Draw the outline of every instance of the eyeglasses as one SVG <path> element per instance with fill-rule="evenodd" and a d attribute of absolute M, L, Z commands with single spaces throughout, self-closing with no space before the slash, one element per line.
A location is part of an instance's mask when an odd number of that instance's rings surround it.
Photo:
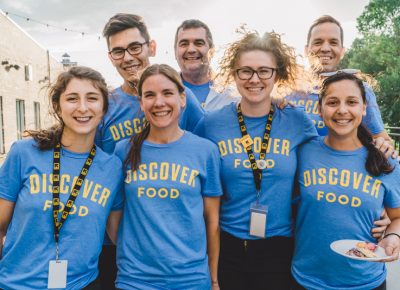
<path fill-rule="evenodd" d="M 351 74 L 355 74 L 360 73 L 360 70 L 356 69 L 341 69 L 343 70 L 339 70 L 332 72 L 323 72 L 318 75 L 324 77 L 329 77 L 337 74 L 344 73 Z"/>
<path fill-rule="evenodd" d="M 143 45 L 150 43 L 148 42 L 144 42 L 142 43 L 136 42 L 131 44 L 126 48 L 116 48 L 110 51 L 109 52 L 110 55 L 112 59 L 117 60 L 123 59 L 125 55 L 125 51 L 126 51 L 132 56 L 137 55 L 141 53 L 143 48 Z"/>
<path fill-rule="evenodd" d="M 257 70 L 255 70 L 249 67 L 244 67 L 236 70 L 237 75 L 240 80 L 249 80 L 253 77 L 254 73 L 256 73 L 259 79 L 262 80 L 267 80 L 271 78 L 276 70 L 275 68 L 266 67 L 262 67 Z"/>

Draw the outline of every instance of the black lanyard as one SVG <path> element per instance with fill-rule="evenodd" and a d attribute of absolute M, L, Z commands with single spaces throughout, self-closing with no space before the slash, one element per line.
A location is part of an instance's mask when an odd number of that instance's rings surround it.
<path fill-rule="evenodd" d="M 271 127 L 274 111 L 274 107 L 271 105 L 270 111 L 268 115 L 262 143 L 259 158 L 260 159 L 256 161 L 252 148 L 253 141 L 247 131 L 246 125 L 245 125 L 240 103 L 239 102 L 237 109 L 237 115 L 240 129 L 242 136 L 240 142 L 245 149 L 248 155 L 249 160 L 251 164 L 255 185 L 257 193 L 257 202 L 259 197 L 261 186 L 262 174 L 262 170 L 266 167 L 266 163 L 265 159 L 268 143 L 270 137 Z"/>
<path fill-rule="evenodd" d="M 60 206 L 60 197 L 59 199 L 60 191 L 60 155 L 61 145 L 59 142 L 54 149 L 53 162 L 53 182 L 52 186 L 53 202 L 53 209 L 54 231 L 54 236 L 57 247 L 56 252 L 56 260 L 58 260 L 58 248 L 59 234 L 63 224 L 64 224 L 74 204 L 74 202 L 79 193 L 80 189 L 92 163 L 96 153 L 96 145 L 93 145 L 89 155 L 86 160 L 82 168 L 79 176 L 72 188 L 70 195 L 67 202 L 64 207 L 60 222 L 58 219 L 59 210 Z"/>

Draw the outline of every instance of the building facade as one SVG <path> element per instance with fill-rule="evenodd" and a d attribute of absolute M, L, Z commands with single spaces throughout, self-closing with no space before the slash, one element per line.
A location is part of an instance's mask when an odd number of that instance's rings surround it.
<path fill-rule="evenodd" d="M 48 86 L 56 78 L 59 73 L 63 71 L 63 65 L 50 55 L 48 51 L 38 43 L 13 21 L 0 10 L 0 33 L 1 37 L 0 46 L 0 156 L 6 154 L 9 150 L 13 142 L 22 138 L 23 131 L 27 129 L 38 129 L 46 127 L 53 123 L 53 118 L 48 114 L 49 108 L 49 103 L 47 98 Z"/>

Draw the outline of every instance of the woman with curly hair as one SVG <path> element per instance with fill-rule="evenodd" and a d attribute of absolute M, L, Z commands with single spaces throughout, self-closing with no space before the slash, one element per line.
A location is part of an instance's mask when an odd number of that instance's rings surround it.
<path fill-rule="evenodd" d="M 242 38 L 229 46 L 221 62 L 221 71 L 219 75 L 225 85 L 234 81 L 241 96 L 241 101 L 210 113 L 199 124 L 195 132 L 218 145 L 222 159 L 221 173 L 224 195 L 222 199 L 220 216 L 221 240 L 218 280 L 212 282 L 220 285 L 221 289 L 290 289 L 290 266 L 293 249 L 291 206 L 292 191 L 295 177 L 297 153 L 299 145 L 318 135 L 315 128 L 303 109 L 290 106 L 281 109 L 272 103 L 272 93 L 274 89 L 281 93 L 296 87 L 295 81 L 300 70 L 296 62 L 294 50 L 282 42 L 279 35 L 275 33 L 266 33 L 261 36 L 254 32 L 245 32 Z"/>

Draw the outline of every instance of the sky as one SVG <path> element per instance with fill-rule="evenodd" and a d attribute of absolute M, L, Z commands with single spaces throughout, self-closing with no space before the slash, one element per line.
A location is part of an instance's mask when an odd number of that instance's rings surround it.
<path fill-rule="evenodd" d="M 151 63 L 166 63 L 178 69 L 175 59 L 173 45 L 176 29 L 183 20 L 195 18 L 204 22 L 210 27 L 217 51 L 212 63 L 214 69 L 217 69 L 218 60 L 222 55 L 226 45 L 239 37 L 234 31 L 242 24 L 246 24 L 248 28 L 259 32 L 274 31 L 281 34 L 284 41 L 295 48 L 298 54 L 303 53 L 308 28 L 315 19 L 324 14 L 328 14 L 341 21 L 344 31 L 344 44 L 348 49 L 357 35 L 356 20 L 369 0 L 212 0 L 195 1 L 191 0 L 48 0 L 0 0 L 0 9 L 4 12 L 10 12 L 9 17 L 60 61 L 62 56 L 66 51 L 71 57 L 71 61 L 75 61 L 79 64 L 92 67 L 100 71 L 106 79 L 108 84 L 115 87 L 121 84 L 122 80 L 112 66 L 107 56 L 107 48 L 105 40 L 101 35 L 102 29 L 110 17 L 119 12 L 138 14 L 144 17 L 151 36 L 157 43 L 157 56 L 151 59 Z M 63 28 L 84 32 L 84 36 L 77 32 L 66 32 Z M 37 21 L 51 25 L 48 27 L 31 20 Z M 11 15 L 15 14 L 26 17 L 24 18 Z M 26 18 L 32 19 L 28 22 Z"/>

